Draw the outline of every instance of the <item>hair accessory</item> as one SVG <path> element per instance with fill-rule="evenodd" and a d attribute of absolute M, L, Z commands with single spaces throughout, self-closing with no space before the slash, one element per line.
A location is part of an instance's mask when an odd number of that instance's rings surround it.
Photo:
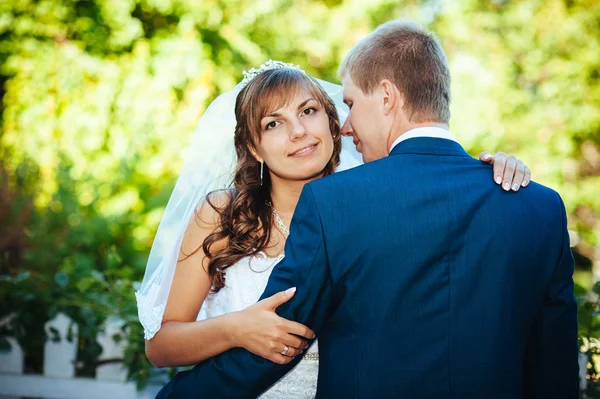
<path fill-rule="evenodd" d="M 254 78 L 258 76 L 262 73 L 270 70 L 279 69 L 293 69 L 304 73 L 306 72 L 299 67 L 300 66 L 289 63 L 285 63 L 281 61 L 268 60 L 268 61 L 261 65 L 257 68 L 253 68 L 248 71 L 243 71 L 244 78 L 240 84 L 240 90 L 247 86 Z"/>

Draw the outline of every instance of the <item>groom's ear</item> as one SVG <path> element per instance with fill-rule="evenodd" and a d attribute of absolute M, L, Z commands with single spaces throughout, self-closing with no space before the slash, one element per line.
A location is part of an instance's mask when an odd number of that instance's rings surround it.
<path fill-rule="evenodd" d="M 402 105 L 403 100 L 397 87 L 389 79 L 383 79 L 380 84 L 380 88 L 382 96 L 383 108 L 384 115 L 388 115 L 398 107 L 402 108 L 403 104 Z"/>

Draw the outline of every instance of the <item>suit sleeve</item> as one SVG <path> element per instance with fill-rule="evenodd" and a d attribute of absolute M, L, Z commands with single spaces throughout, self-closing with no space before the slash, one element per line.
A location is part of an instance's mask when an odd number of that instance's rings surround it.
<path fill-rule="evenodd" d="M 310 327 L 318 334 L 330 312 L 333 300 L 332 284 L 329 275 L 321 222 L 311 189 L 306 185 L 297 204 L 285 250 L 286 257 L 274 269 L 261 299 L 295 286 L 297 290 L 295 296 L 276 310 L 280 316 L 297 321 Z M 255 398 L 288 372 L 301 360 L 301 355 L 286 365 L 279 365 L 255 355 L 241 348 L 236 348 L 199 364 L 189 371 L 180 373 L 160 392 L 157 398 Z"/>
<path fill-rule="evenodd" d="M 571 253 L 566 214 L 563 202 L 559 196 L 560 213 L 562 220 L 562 248 L 541 308 L 533 328 L 527 350 L 525 377 L 526 399 L 575 399 L 579 398 L 577 315 L 577 306 L 574 295 L 574 286 L 572 277 L 574 269 L 574 261 Z"/>

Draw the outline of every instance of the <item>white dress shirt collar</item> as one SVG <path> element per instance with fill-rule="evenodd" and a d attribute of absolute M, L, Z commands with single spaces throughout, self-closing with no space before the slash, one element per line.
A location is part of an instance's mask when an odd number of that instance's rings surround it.
<path fill-rule="evenodd" d="M 391 152 L 395 146 L 401 142 L 412 138 L 423 137 L 437 138 L 446 139 L 458 142 L 454 134 L 449 131 L 449 130 L 437 127 L 422 127 L 409 130 L 400 136 L 395 140 L 391 146 L 390 151 Z"/>

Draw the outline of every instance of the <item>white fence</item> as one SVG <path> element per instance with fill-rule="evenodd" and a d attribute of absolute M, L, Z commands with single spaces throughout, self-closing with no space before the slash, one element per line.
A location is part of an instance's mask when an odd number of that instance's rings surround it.
<path fill-rule="evenodd" d="M 126 382 L 126 371 L 120 363 L 106 363 L 96 368 L 96 379 L 75 377 L 75 362 L 77 351 L 77 339 L 70 343 L 65 339 L 71 320 L 63 314 L 59 314 L 56 318 L 46 324 L 46 332 L 52 328 L 56 329 L 62 338 L 60 342 L 54 342 L 50 340 L 45 344 L 44 365 L 44 375 L 23 374 L 24 359 L 22 351 L 15 339 L 7 338 L 13 348 L 10 352 L 0 355 L 0 399 L 27 397 L 32 397 L 48 399 L 147 399 L 154 398 L 161 387 L 152 385 L 142 391 L 138 392 L 134 382 Z M 116 321 L 108 321 L 105 327 L 105 333 L 98 337 L 98 343 L 103 347 L 102 356 L 97 360 L 116 359 L 122 358 L 126 345 L 125 339 L 117 343 L 112 339 L 112 335 L 120 333 L 120 323 Z M 585 377 L 586 373 L 587 355 L 580 354 L 579 358 L 581 382 L 581 389 L 585 390 L 587 384 Z"/>
<path fill-rule="evenodd" d="M 96 368 L 96 379 L 75 377 L 75 362 L 77 351 L 77 339 L 70 343 L 65 339 L 71 320 L 63 314 L 59 314 L 56 318 L 46 323 L 46 332 L 52 328 L 56 329 L 62 338 L 60 342 L 48 341 L 45 346 L 43 375 L 23 374 L 24 359 L 22 351 L 15 339 L 8 339 L 12 347 L 11 351 L 0 355 L 0 398 L 34 397 L 48 399 L 79 399 L 84 398 L 97 399 L 147 399 L 154 398 L 160 387 L 156 386 L 149 386 L 145 391 L 138 392 L 134 382 L 126 382 L 126 371 L 121 363 L 107 363 Z M 120 332 L 120 323 L 116 321 L 108 321 L 103 335 L 98 337 L 98 342 L 103 348 L 102 354 L 98 361 L 109 359 L 118 359 L 123 357 L 126 344 L 124 340 L 119 343 L 115 343 L 111 336 Z"/>

